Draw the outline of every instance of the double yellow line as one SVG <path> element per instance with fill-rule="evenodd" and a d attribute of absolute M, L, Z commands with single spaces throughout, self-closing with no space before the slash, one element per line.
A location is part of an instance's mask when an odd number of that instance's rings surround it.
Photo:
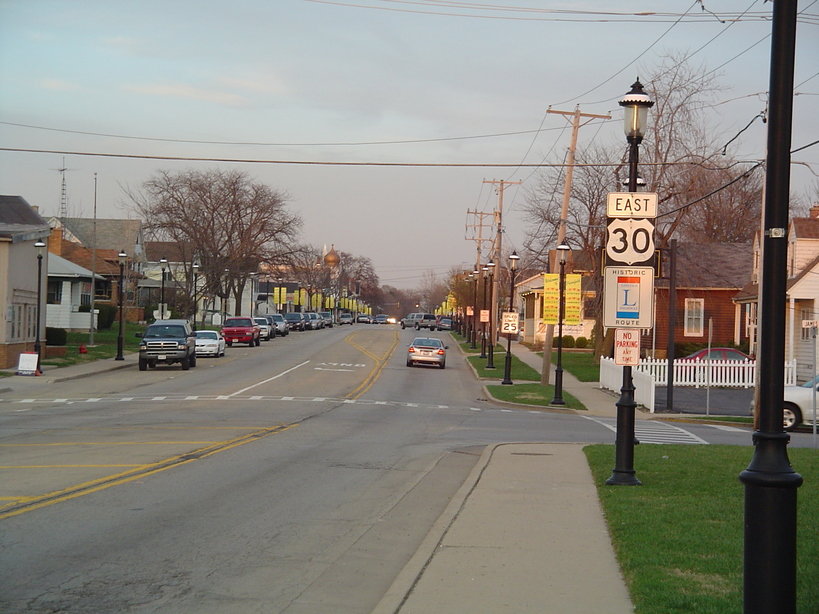
<path fill-rule="evenodd" d="M 343 339 L 347 343 L 373 360 L 375 364 L 371 370 L 359 386 L 345 396 L 346 398 L 357 399 L 364 395 L 373 385 L 386 365 L 389 358 L 400 340 L 397 331 L 393 331 L 393 337 L 391 345 L 383 356 L 379 356 L 357 343 L 354 339 L 357 333 L 352 333 Z"/>

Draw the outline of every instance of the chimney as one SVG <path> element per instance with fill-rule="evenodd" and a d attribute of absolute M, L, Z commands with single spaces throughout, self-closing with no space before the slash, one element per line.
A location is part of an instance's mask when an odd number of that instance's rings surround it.
<path fill-rule="evenodd" d="M 817 203 L 810 207 L 809 213 L 811 218 L 819 218 L 819 203 Z"/>

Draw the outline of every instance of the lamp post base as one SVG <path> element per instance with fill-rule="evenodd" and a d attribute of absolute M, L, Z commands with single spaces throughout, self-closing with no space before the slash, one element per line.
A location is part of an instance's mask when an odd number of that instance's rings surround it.
<path fill-rule="evenodd" d="M 551 405 L 565 405 L 565 401 L 562 397 L 562 391 L 563 369 L 559 367 L 555 371 L 555 396 L 551 401 Z"/>

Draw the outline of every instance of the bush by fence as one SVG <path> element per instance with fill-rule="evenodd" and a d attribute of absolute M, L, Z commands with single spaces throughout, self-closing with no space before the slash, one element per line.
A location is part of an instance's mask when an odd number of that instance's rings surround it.
<path fill-rule="evenodd" d="M 62 346 L 66 345 L 67 339 L 67 331 L 62 328 L 46 327 L 46 344 L 50 346 Z"/>

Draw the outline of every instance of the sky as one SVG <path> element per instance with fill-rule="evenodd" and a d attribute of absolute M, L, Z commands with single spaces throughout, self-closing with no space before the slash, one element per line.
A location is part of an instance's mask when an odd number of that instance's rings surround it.
<path fill-rule="evenodd" d="M 760 0 L 632 0 L 628 1 L 442 0 L 173 0 L 0 0 L 0 193 L 20 195 L 46 215 L 59 215 L 64 176 L 69 216 L 93 216 L 105 218 L 135 217 L 124 190 L 137 190 L 158 171 L 236 169 L 288 195 L 288 208 L 303 218 L 302 241 L 370 258 L 383 284 L 410 289 L 431 273 L 443 279 L 452 268 L 470 269 L 477 258 L 471 211 L 491 212 L 499 204 L 495 181 L 513 181 L 504 192 L 504 247 L 522 249 L 527 225 L 522 206 L 540 171 L 528 165 L 563 162 L 571 133 L 566 116 L 545 113 L 549 109 L 611 115 L 611 121 L 592 121 L 580 129 L 578 145 L 623 143 L 622 110 L 617 104 L 637 76 L 649 74 L 670 54 L 692 53 L 692 64 L 719 71 L 722 88 L 705 117 L 717 143 L 732 141 L 731 151 L 738 160 L 764 160 L 766 124 L 750 121 L 764 110 L 769 73 L 771 3 Z M 819 128 L 819 0 L 801 0 L 797 36 L 793 148 L 816 141 Z M 808 194 L 818 182 L 819 145 L 793 155 L 791 191 Z"/>

